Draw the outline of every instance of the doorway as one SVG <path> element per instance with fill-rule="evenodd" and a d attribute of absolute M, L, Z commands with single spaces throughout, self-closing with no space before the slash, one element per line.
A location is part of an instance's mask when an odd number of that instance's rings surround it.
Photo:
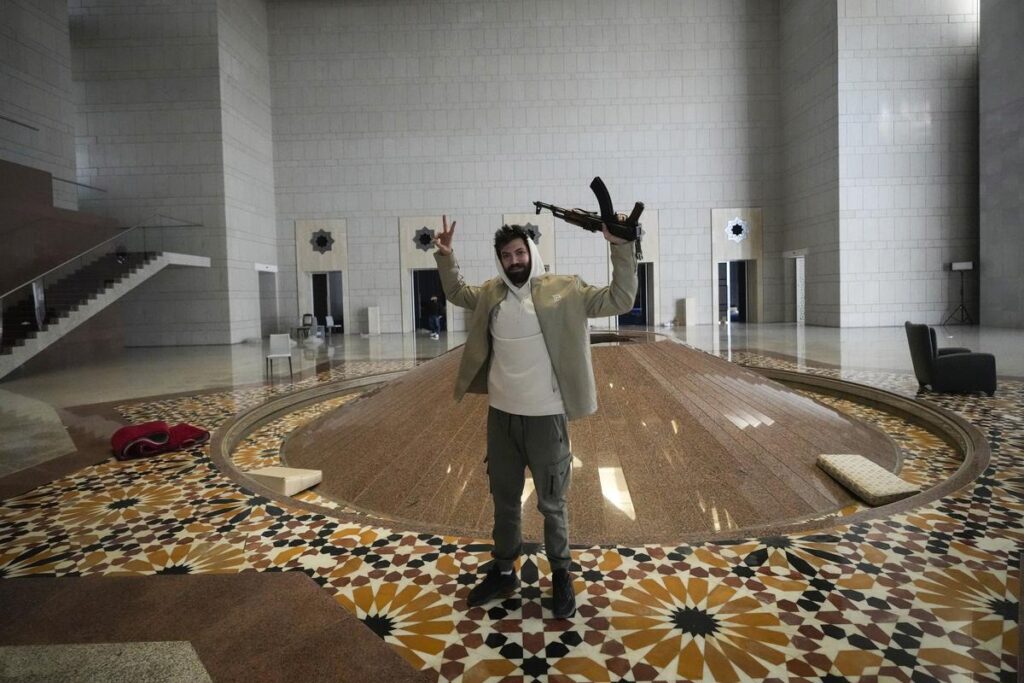
<path fill-rule="evenodd" d="M 413 283 L 413 313 L 415 329 L 429 329 L 429 323 L 426 310 L 426 304 L 431 298 L 436 296 L 442 313 L 441 322 L 441 330 L 446 331 L 446 317 L 443 313 L 446 309 L 446 301 L 437 269 L 413 269 L 412 273 Z"/>
<path fill-rule="evenodd" d="M 311 274 L 312 288 L 313 313 L 317 325 L 327 325 L 326 316 L 332 316 L 335 329 L 344 332 L 343 282 L 342 271 L 328 271 Z"/>
<path fill-rule="evenodd" d="M 743 260 L 723 262 L 718 264 L 718 299 L 719 303 L 718 320 L 722 322 L 738 322 L 743 323 L 748 321 L 750 310 L 748 303 L 748 262 Z"/>
<path fill-rule="evenodd" d="M 805 257 L 799 256 L 794 259 L 795 263 L 795 304 L 796 312 L 795 317 L 798 324 L 805 324 Z"/>
<path fill-rule="evenodd" d="M 261 337 L 265 337 L 277 331 L 278 319 L 276 276 L 275 272 L 257 271 L 258 278 Z"/>
<path fill-rule="evenodd" d="M 653 272 L 654 264 L 650 262 L 641 262 L 637 268 L 638 284 L 637 291 L 632 310 L 617 317 L 619 325 L 654 326 L 653 316 L 654 312 L 650 295 L 650 285 L 653 281 Z"/>

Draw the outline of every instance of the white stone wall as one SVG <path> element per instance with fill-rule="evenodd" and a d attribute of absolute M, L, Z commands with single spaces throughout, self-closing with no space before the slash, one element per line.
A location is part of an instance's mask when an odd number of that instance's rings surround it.
<path fill-rule="evenodd" d="M 697 297 L 700 319 L 711 321 L 710 208 L 717 206 L 763 206 L 769 235 L 776 227 L 778 127 L 778 4 L 753 0 L 729 3 L 596 0 L 585 3 L 490 0 L 396 0 L 386 3 L 291 0 L 269 3 L 275 178 L 281 268 L 293 268 L 292 223 L 299 219 L 344 219 L 348 221 L 353 315 L 357 322 L 367 306 L 380 305 L 384 332 L 401 330 L 399 252 L 396 244 L 398 217 L 448 213 L 460 222 L 456 247 L 468 281 L 479 281 L 495 274 L 490 243 L 504 213 L 530 211 L 532 200 L 597 209 L 587 184 L 601 174 L 621 208 L 639 199 L 660 213 L 662 318 L 674 318 L 676 298 Z M 558 272 L 577 272 L 595 283 L 607 278 L 605 241 L 572 226 L 558 226 Z"/>
<path fill-rule="evenodd" d="M 75 182 L 74 104 L 71 80 L 71 66 L 67 0 L 4 0 L 0 8 L 0 117 L 0 158 L 47 172 L 58 178 Z M 54 205 L 63 208 L 77 209 L 77 186 L 63 182 L 54 182 Z"/>
<path fill-rule="evenodd" d="M 782 246 L 783 251 L 806 250 L 805 273 L 805 319 L 808 324 L 838 326 L 840 321 L 839 291 L 838 94 L 836 3 L 813 0 L 783 0 L 780 9 L 781 68 L 780 72 L 782 147 L 780 166 L 783 223 Z M 783 299 L 786 303 L 783 319 L 792 321 L 796 319 L 794 266 L 789 262 L 789 276 L 783 286 Z"/>
<path fill-rule="evenodd" d="M 947 270 L 950 261 L 977 260 L 978 113 L 977 88 L 978 0 L 840 0 L 838 4 L 839 49 L 840 287 L 841 325 L 846 326 L 899 326 L 905 319 L 926 323 L 940 323 L 959 301 L 959 279 Z M 977 312 L 976 276 L 969 278 L 968 308 Z"/>
<path fill-rule="evenodd" d="M 261 336 L 259 276 L 254 263 L 277 264 L 277 238 L 275 220 L 274 185 L 266 3 L 262 0 L 217 0 L 220 77 L 221 127 L 223 139 L 224 191 L 226 234 L 226 264 L 230 294 L 230 342 Z M 288 328 L 289 320 L 273 320 L 273 327 Z"/>
<path fill-rule="evenodd" d="M 983 325 L 1024 328 L 1024 233 L 1021 228 L 1021 216 L 1024 211 L 1024 99 L 1024 51 L 1021 46 L 1024 29 L 1024 5 L 1018 0 L 984 0 L 981 5 L 981 37 L 979 49 L 980 191 L 980 320 Z"/>
<path fill-rule="evenodd" d="M 177 221 L 151 216 L 159 212 L 185 223 L 198 223 L 204 227 L 146 229 L 146 249 L 160 249 L 211 257 L 211 269 L 167 269 L 125 299 L 126 345 L 166 345 L 225 343 L 230 342 L 229 291 L 225 243 L 224 183 L 216 4 L 210 0 L 194 0 L 159 5 L 122 2 L 104 4 L 78 3 L 71 6 L 71 39 L 73 72 L 79 105 L 75 132 L 80 180 L 108 190 L 101 198 L 82 202 L 82 209 L 114 217 L 129 226 L 145 219 L 148 225 L 168 225 Z"/>

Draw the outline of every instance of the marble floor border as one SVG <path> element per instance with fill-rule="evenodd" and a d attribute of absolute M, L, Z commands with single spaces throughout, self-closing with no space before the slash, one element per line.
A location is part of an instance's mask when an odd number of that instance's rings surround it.
<path fill-rule="evenodd" d="M 364 523 L 370 520 L 387 523 L 395 521 L 369 515 L 353 515 L 281 495 L 238 470 L 232 462 L 231 455 L 236 446 L 249 434 L 264 424 L 284 415 L 314 404 L 364 388 L 382 384 L 403 375 L 403 371 L 333 382 L 294 392 L 271 400 L 233 416 L 212 434 L 209 453 L 211 460 L 216 467 L 234 482 L 260 496 L 308 511 L 350 522 Z"/>
<path fill-rule="evenodd" d="M 249 572 L 221 575 L 104 576 L 16 579 L 0 582 L 0 600 L 8 617 L 0 621 L 0 645 L 88 644 L 151 641 L 190 641 L 213 680 L 265 680 L 269 677 L 294 680 L 379 681 L 430 681 L 430 675 L 415 670 L 396 652 L 339 605 L 304 572 Z"/>
<path fill-rule="evenodd" d="M 798 366 L 802 365 L 810 369 L 818 369 L 851 372 L 859 371 L 898 374 L 902 373 L 913 374 L 910 370 L 895 368 L 883 368 L 855 365 L 842 365 L 814 359 L 803 358 L 797 355 L 765 350 L 752 346 L 739 346 L 730 350 L 734 353 L 755 353 L 760 356 L 791 363 Z M 999 373 L 997 367 L 997 380 L 1016 381 L 1024 381 L 1024 376 Z M 686 341 L 676 338 L 672 338 L 675 342 L 689 345 Z"/>
<path fill-rule="evenodd" d="M 830 393 L 843 398 L 852 398 L 875 408 L 892 412 L 941 436 L 960 451 L 963 457 L 962 464 L 950 478 L 915 495 L 886 505 L 868 509 L 843 518 L 842 523 L 853 523 L 886 517 L 928 504 L 949 495 L 972 482 L 988 467 L 991 457 L 991 447 L 982 432 L 958 415 L 922 399 L 911 399 L 892 392 L 862 384 L 796 372 L 752 366 L 745 366 L 786 385 L 795 384 Z M 790 533 L 805 530 L 797 528 L 781 528 L 780 532 Z M 835 391 L 840 384 L 847 392 Z"/>
<path fill-rule="evenodd" d="M 890 504 L 864 510 L 842 517 L 819 514 L 788 520 L 783 523 L 731 529 L 716 533 L 682 534 L 672 542 L 684 544 L 758 536 L 798 533 L 826 529 L 838 525 L 880 519 L 933 502 L 970 483 L 989 465 L 990 448 L 985 436 L 979 430 L 957 415 L 934 404 L 850 381 L 750 365 L 745 367 L 783 384 L 789 382 L 857 401 L 909 418 L 916 423 L 936 432 L 963 454 L 963 463 L 949 479 L 918 494 Z M 236 415 L 215 432 L 211 442 L 210 455 L 214 464 L 231 479 L 258 495 L 314 513 L 353 523 L 366 523 L 405 528 L 414 532 L 473 538 L 480 537 L 480 530 L 456 528 L 362 510 L 346 502 L 349 512 L 283 496 L 258 483 L 238 470 L 232 462 L 232 452 L 245 437 L 267 422 L 322 401 L 362 388 L 380 385 L 405 373 L 396 372 L 321 385 L 287 394 Z M 615 547 L 615 544 L 581 542 L 571 544 L 574 549 Z"/>

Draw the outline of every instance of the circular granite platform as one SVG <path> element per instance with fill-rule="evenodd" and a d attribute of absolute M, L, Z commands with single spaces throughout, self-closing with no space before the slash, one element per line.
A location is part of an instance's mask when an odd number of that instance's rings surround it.
<path fill-rule="evenodd" d="M 631 343 L 599 344 L 592 348 L 600 409 L 595 415 L 570 423 L 574 467 L 569 502 L 570 538 L 574 543 L 641 543 L 773 526 L 827 515 L 854 503 L 850 495 L 814 465 L 820 453 L 860 453 L 893 472 L 900 468 L 899 448 L 880 430 L 744 368 L 686 346 L 649 335 Z M 420 528 L 441 528 L 486 538 L 490 533 L 492 511 L 486 478 L 485 451 L 486 396 L 471 395 L 456 404 L 451 392 L 462 350 L 457 348 L 294 432 L 283 445 L 282 460 L 289 466 L 324 470 L 318 494 L 355 509 Z M 523 530 L 526 538 L 541 539 L 543 526 L 529 478 L 524 496 Z"/>

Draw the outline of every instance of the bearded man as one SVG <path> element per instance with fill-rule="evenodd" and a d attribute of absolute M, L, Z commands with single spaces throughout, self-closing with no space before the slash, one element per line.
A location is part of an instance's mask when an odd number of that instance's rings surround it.
<path fill-rule="evenodd" d="M 457 401 L 466 393 L 488 393 L 487 451 L 488 475 L 494 505 L 493 562 L 483 579 L 470 592 L 467 603 L 472 607 L 512 594 L 520 584 L 514 566 L 522 550 L 521 503 L 526 467 L 530 469 L 544 523 L 544 548 L 552 570 L 554 618 L 571 618 L 575 613 L 575 594 L 570 571 L 571 559 L 567 529 L 566 497 L 571 478 L 572 458 L 569 448 L 568 421 L 594 413 L 597 407 L 587 319 L 621 314 L 632 309 L 637 286 L 634 246 L 603 229 L 610 246 L 613 271 L 611 283 L 605 287 L 590 286 L 577 276 L 546 274 L 537 246 L 523 227 L 505 225 L 495 234 L 494 247 L 498 276 L 477 287 L 463 282 L 452 247 L 456 221 L 449 226 L 445 215 L 442 233 L 435 238 L 438 270 L 447 300 L 470 311 L 467 317 L 468 334 L 454 388 Z"/>

